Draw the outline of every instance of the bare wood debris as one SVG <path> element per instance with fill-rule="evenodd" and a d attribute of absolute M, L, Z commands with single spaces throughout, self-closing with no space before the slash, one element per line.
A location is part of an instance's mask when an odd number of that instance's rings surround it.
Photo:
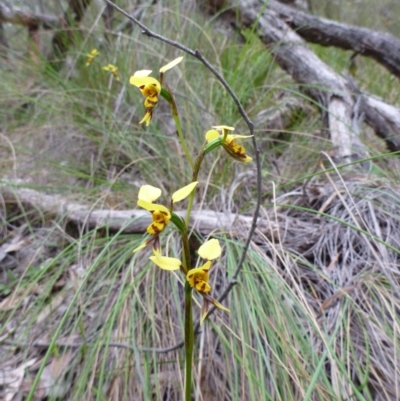
<path fill-rule="evenodd" d="M 393 151 L 400 151 L 400 109 L 390 105 L 382 100 L 360 90 L 350 78 L 338 74 L 318 57 L 307 45 L 305 41 L 281 18 L 274 8 L 279 8 L 274 0 L 265 5 L 261 0 L 231 0 L 231 4 L 239 13 L 239 18 L 234 14 L 225 14 L 223 18 L 230 19 L 230 23 L 236 25 L 239 19 L 239 30 L 257 24 L 257 32 L 260 38 L 274 55 L 277 63 L 297 82 L 302 85 L 302 89 L 320 108 L 330 133 L 332 142 L 336 150 L 336 158 L 343 162 L 347 161 L 355 155 L 361 158 L 368 154 L 358 138 L 360 122 L 363 120 L 375 130 L 376 134 L 385 140 L 389 149 Z"/>
<path fill-rule="evenodd" d="M 326 46 L 332 46 L 347 50 L 351 50 L 361 55 L 371 57 L 388 69 L 394 75 L 400 78 L 400 40 L 391 34 L 382 32 L 378 32 L 371 29 L 345 24 L 319 17 L 314 16 L 307 13 L 283 4 L 275 0 L 269 0 L 268 7 L 271 10 L 300 36 L 308 42 L 315 43 Z"/>
<path fill-rule="evenodd" d="M 3 22 L 15 24 L 20 25 L 27 27 L 40 26 L 45 29 L 51 29 L 56 28 L 61 26 L 61 18 L 52 15 L 44 14 L 37 14 L 19 9 L 20 8 L 11 8 L 7 7 L 4 3 L 0 3 L 0 21 Z"/>
<path fill-rule="evenodd" d="M 20 203 L 31 207 L 38 208 L 46 214 L 61 218 L 92 229 L 107 226 L 111 232 L 123 231 L 125 233 L 145 233 L 147 227 L 151 222 L 150 214 L 146 211 L 137 209 L 125 210 L 95 209 L 87 204 L 71 202 L 59 195 L 49 195 L 32 189 L 24 188 L 17 188 L 12 185 L 0 185 L 0 193 L 5 203 Z M 230 232 L 235 236 L 239 235 L 244 237 L 252 222 L 252 216 L 243 216 L 231 213 L 216 212 L 212 210 L 193 211 L 190 226 L 203 234 L 218 231 Z M 259 220 L 258 226 L 260 231 L 270 231 L 271 226 L 275 226 L 273 222 Z M 179 211 L 175 214 L 185 217 L 185 211 Z"/>

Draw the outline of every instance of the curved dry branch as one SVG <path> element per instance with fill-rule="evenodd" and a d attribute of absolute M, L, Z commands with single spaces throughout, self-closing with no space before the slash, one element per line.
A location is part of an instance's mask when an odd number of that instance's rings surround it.
<path fill-rule="evenodd" d="M 303 38 L 307 41 L 325 46 L 335 46 L 347 50 L 351 50 L 364 56 L 371 57 L 388 69 L 391 73 L 400 78 L 400 40 L 394 36 L 388 33 L 378 32 L 371 29 L 349 25 L 311 15 L 299 10 L 283 4 L 275 0 L 268 0 L 268 8 L 273 11 Z"/>

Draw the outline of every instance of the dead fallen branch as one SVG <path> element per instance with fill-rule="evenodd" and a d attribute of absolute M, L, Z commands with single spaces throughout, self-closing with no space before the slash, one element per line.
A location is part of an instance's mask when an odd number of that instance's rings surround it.
<path fill-rule="evenodd" d="M 373 58 L 400 79 L 400 40 L 394 36 L 388 33 L 379 32 L 366 28 L 349 25 L 315 16 L 283 4 L 275 0 L 268 0 L 268 8 L 276 13 L 279 18 L 283 20 L 299 35 L 308 42 L 315 43 L 325 46 L 333 46 L 347 50 L 351 50 L 361 55 Z"/>
<path fill-rule="evenodd" d="M 378 98 L 366 95 L 367 96 L 362 96 L 362 104 L 361 109 L 364 113 L 365 117 L 365 122 L 374 129 L 375 133 L 380 137 L 385 140 L 388 148 L 392 151 L 400 151 L 400 110 Z"/>
<path fill-rule="evenodd" d="M 144 234 L 151 221 L 150 215 L 147 211 L 135 209 L 125 210 L 97 209 L 88 205 L 71 202 L 62 196 L 45 194 L 35 190 L 4 184 L 0 186 L 0 194 L 5 203 L 21 204 L 28 208 L 35 209 L 46 215 L 73 222 L 81 227 L 86 227 L 91 229 L 107 227 L 110 232 L 137 233 Z M 193 211 L 189 226 L 205 236 L 211 233 L 226 233 L 235 238 L 246 238 L 253 221 L 253 216 L 245 216 L 227 212 L 216 212 L 212 210 Z M 264 218 L 259 218 L 255 237 L 255 243 L 259 240 L 260 236 L 282 241 L 293 246 L 298 246 L 308 229 L 312 231 L 312 225 L 303 222 L 299 224 L 295 218 L 286 217 L 277 219 L 272 212 L 271 215 L 264 215 Z M 186 211 L 177 211 L 178 216 L 185 217 Z M 291 226 L 291 231 L 285 228 Z"/>
<path fill-rule="evenodd" d="M 63 197 L 56 195 L 45 194 L 32 189 L 22 188 L 15 188 L 11 186 L 1 185 L 0 190 L 2 197 L 6 203 L 14 203 L 18 201 L 26 206 L 35 208 L 46 214 L 56 216 L 90 228 L 98 228 L 107 226 L 110 231 L 115 232 L 122 231 L 125 233 L 145 233 L 147 227 L 151 221 L 150 215 L 147 211 L 135 209 L 127 210 L 96 209 L 87 205 L 70 202 Z M 209 210 L 193 212 L 190 226 L 201 233 L 206 234 L 217 231 L 241 231 L 240 226 L 250 227 L 252 220 L 252 216 L 241 216 L 230 213 L 220 213 Z M 265 222 L 261 222 L 260 227 L 265 230 L 270 225 Z M 175 212 L 184 218 L 186 211 Z"/>
<path fill-rule="evenodd" d="M 0 21 L 0 57 L 6 58 L 7 56 L 7 49 L 9 48 L 9 44 L 5 34 L 3 23 L 4 22 Z"/>
<path fill-rule="evenodd" d="M 35 27 L 40 26 L 45 29 L 52 29 L 57 28 L 61 26 L 61 18 L 52 15 L 42 14 L 35 14 L 31 12 L 24 11 L 18 8 L 9 8 L 4 4 L 0 2 L 0 21 L 13 24 L 22 25 L 26 27 Z"/>
<path fill-rule="evenodd" d="M 373 128 L 377 134 L 385 140 L 389 149 L 393 151 L 400 151 L 400 110 L 374 97 L 367 93 L 361 92 L 351 80 L 338 74 L 315 55 L 300 36 L 290 28 L 268 4 L 267 8 L 261 0 L 232 0 L 231 4 L 240 14 L 240 29 L 256 25 L 256 31 L 263 42 L 268 45 L 275 58 L 276 62 L 297 82 L 302 85 L 302 89 L 320 107 L 330 132 L 332 142 L 336 150 L 335 156 L 340 160 L 346 161 L 349 157 L 354 155 L 365 156 L 365 148 L 361 145 L 357 134 L 362 119 Z M 231 22 L 236 25 L 238 20 L 236 14 L 231 14 Z M 361 155 L 357 152 L 362 149 Z"/>
<path fill-rule="evenodd" d="M 92 0 L 69 0 L 67 9 L 63 16 L 60 17 L 46 14 L 37 14 L 16 8 L 10 8 L 0 2 L 0 22 L 4 22 L 21 25 L 28 28 L 29 35 L 36 48 L 35 52 L 39 48 L 40 40 L 40 28 L 47 29 L 56 29 L 52 42 L 53 53 L 50 57 L 50 61 L 55 68 L 59 68 L 63 64 L 63 59 L 74 39 L 74 35 L 73 28 L 79 25 L 84 16 L 85 12 Z"/>
<path fill-rule="evenodd" d="M 292 122 L 296 115 L 306 112 L 307 105 L 303 102 L 300 99 L 288 96 L 282 96 L 282 98 L 278 100 L 274 106 L 259 112 L 254 118 L 254 122 L 258 132 L 274 132 L 278 133 L 286 129 Z"/>

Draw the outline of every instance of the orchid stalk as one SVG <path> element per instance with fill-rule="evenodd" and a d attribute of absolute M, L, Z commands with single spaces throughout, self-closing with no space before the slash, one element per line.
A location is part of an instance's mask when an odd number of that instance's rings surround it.
<path fill-rule="evenodd" d="M 163 195 L 161 189 L 148 185 L 144 185 L 139 189 L 137 205 L 151 213 L 151 222 L 146 230 L 149 237 L 132 252 L 137 252 L 152 244 L 152 254 L 149 259 L 161 269 L 169 271 L 180 270 L 185 276 L 184 334 L 185 342 L 185 401 L 192 401 L 192 368 L 194 344 L 193 305 L 192 299 L 194 290 L 204 299 L 200 313 L 200 325 L 207 319 L 209 306 L 212 305 L 224 311 L 230 311 L 210 295 L 211 291 L 209 280 L 212 269 L 213 262 L 221 256 L 222 250 L 218 240 L 214 238 L 207 240 L 198 250 L 199 258 L 203 260 L 199 267 L 192 266 L 189 244 L 189 223 L 194 201 L 195 192 L 199 186 L 198 178 L 204 158 L 218 147 L 222 147 L 230 157 L 237 161 L 246 163 L 252 161 L 251 157 L 247 155 L 245 148 L 236 141 L 250 137 L 243 135 L 233 135 L 234 127 L 223 125 L 214 126 L 205 133 L 205 141 L 194 163 L 186 143 L 176 104 L 173 95 L 167 86 L 163 86 L 165 72 L 179 64 L 183 58 L 179 57 L 166 65 L 159 70 L 159 80 L 150 76 L 152 70 L 141 70 L 134 73 L 129 82 L 140 90 L 144 98 L 145 113 L 140 122 L 147 126 L 151 123 L 154 111 L 161 96 L 169 103 L 180 141 L 186 158 L 192 169 L 192 181 L 172 194 L 169 204 L 154 203 Z M 182 258 L 177 258 L 163 255 L 160 237 L 171 223 L 180 233 L 182 240 Z M 174 212 L 175 204 L 187 198 L 189 199 L 185 219 L 179 218 Z M 108 71 L 113 72 L 113 68 L 109 67 Z"/>

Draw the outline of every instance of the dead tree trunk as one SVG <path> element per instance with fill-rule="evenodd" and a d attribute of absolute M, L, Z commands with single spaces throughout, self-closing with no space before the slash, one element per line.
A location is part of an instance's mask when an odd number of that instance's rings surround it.
<path fill-rule="evenodd" d="M 60 26 L 60 19 L 54 16 L 43 14 L 35 14 L 21 10 L 17 8 L 10 8 L 0 2 L 0 52 L 5 58 L 8 47 L 9 47 L 2 23 L 4 22 L 21 25 L 27 27 L 30 40 L 28 51 L 32 59 L 38 61 L 38 51 L 40 43 L 40 28 L 49 29 L 53 29 Z"/>
<path fill-rule="evenodd" d="M 273 8 L 277 2 L 270 0 L 266 6 L 262 0 L 231 0 L 230 3 L 240 17 L 233 13 L 225 16 L 233 24 L 240 24 L 239 28 L 244 28 L 256 25 L 256 31 L 261 40 L 266 44 L 275 57 L 276 62 L 300 84 L 305 92 L 319 105 L 327 123 L 333 144 L 336 150 L 336 155 L 339 160 L 346 161 L 356 153 L 360 156 L 365 156 L 365 149 L 359 152 L 362 147 L 358 138 L 358 127 L 363 118 L 387 144 L 389 148 L 394 151 L 400 150 L 400 110 L 366 93 L 361 92 L 351 80 L 338 74 L 316 56 L 309 48 L 303 39 L 284 22 Z"/>
<path fill-rule="evenodd" d="M 64 60 L 63 60 L 70 46 L 74 41 L 74 35 L 73 28 L 77 26 L 83 18 L 86 10 L 92 0 L 69 0 L 68 5 L 68 10 L 65 12 L 63 20 L 63 29 L 57 32 L 54 36 L 52 41 L 53 49 L 53 54 L 50 60 L 51 63 L 55 69 L 59 69 L 62 65 Z"/>
<path fill-rule="evenodd" d="M 379 32 L 366 28 L 352 26 L 334 21 L 310 15 L 304 12 L 285 5 L 275 0 L 268 0 L 268 9 L 274 11 L 279 18 L 283 20 L 299 35 L 308 42 L 315 43 L 325 46 L 333 46 L 347 50 L 351 50 L 360 55 L 371 57 L 388 69 L 394 75 L 400 78 L 400 40 L 388 33 Z"/>
<path fill-rule="evenodd" d="M 53 50 L 53 54 L 48 58 L 54 68 L 58 69 L 62 66 L 64 57 L 74 40 L 76 33 L 74 30 L 82 20 L 86 10 L 93 0 L 69 0 L 67 10 L 61 18 L 55 16 L 43 14 L 36 14 L 15 8 L 10 8 L 0 2 L 0 22 L 7 22 L 24 26 L 28 28 L 29 36 L 31 40 L 29 51 L 35 56 L 36 48 L 40 41 L 40 28 L 57 30 L 52 40 Z M 6 40 L 3 34 L 3 41 Z"/>
<path fill-rule="evenodd" d="M 0 19 L 0 57 L 7 58 L 7 49 L 9 48 L 9 44 L 5 35 L 5 33 L 2 21 Z"/>

